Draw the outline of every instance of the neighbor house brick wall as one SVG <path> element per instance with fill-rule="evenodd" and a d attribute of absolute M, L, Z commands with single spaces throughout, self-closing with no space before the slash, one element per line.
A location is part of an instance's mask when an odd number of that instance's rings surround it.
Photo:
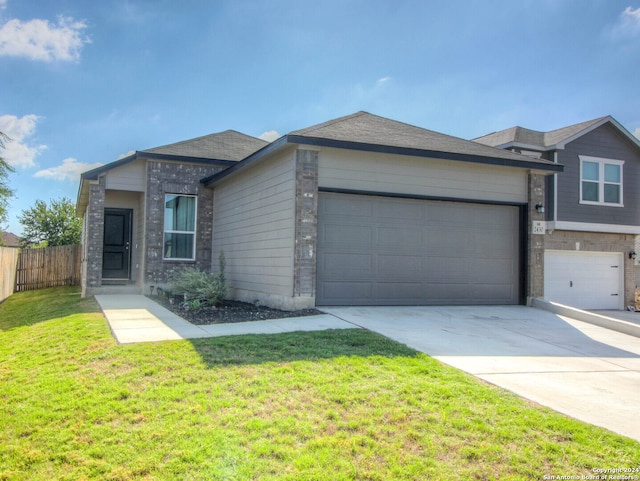
<path fill-rule="evenodd" d="M 628 257 L 628 253 L 635 250 L 635 235 L 628 234 L 566 231 L 557 230 L 550 232 L 548 230 L 545 240 L 546 249 L 553 250 L 584 251 L 607 252 L 619 252 L 623 253 L 624 270 L 624 291 L 625 305 L 634 305 L 635 299 L 636 275 L 634 265 L 634 261 Z"/>
<path fill-rule="evenodd" d="M 91 289 L 102 286 L 102 269 L 104 222 L 105 184 L 105 177 L 102 175 L 96 183 L 92 183 L 89 187 L 89 200 L 86 213 L 85 226 L 86 232 L 82 270 L 83 276 L 82 285 L 83 295 L 91 294 Z"/>
<path fill-rule="evenodd" d="M 533 234 L 533 223 L 536 221 L 544 221 L 544 213 L 538 213 L 535 205 L 544 204 L 545 194 L 545 175 L 530 173 L 528 181 L 528 225 L 526 229 L 528 236 L 527 268 L 528 274 L 526 292 L 527 301 L 529 304 L 530 299 L 543 297 L 544 291 L 544 261 L 545 235 Z"/>
<path fill-rule="evenodd" d="M 295 233 L 294 293 L 294 297 L 315 297 L 316 291 L 316 263 L 317 229 L 318 191 L 318 152 L 310 150 L 297 150 L 296 154 Z"/>
<path fill-rule="evenodd" d="M 147 171 L 147 196 L 146 215 L 147 223 L 144 282 L 146 287 L 150 285 L 166 285 L 170 283 L 175 273 L 184 267 L 189 266 L 210 272 L 212 265 L 213 192 L 202 185 L 199 180 L 224 169 L 225 167 L 164 161 L 148 160 Z M 197 195 L 196 240 L 196 248 L 195 261 L 167 261 L 163 259 L 164 217 L 165 194 Z"/>

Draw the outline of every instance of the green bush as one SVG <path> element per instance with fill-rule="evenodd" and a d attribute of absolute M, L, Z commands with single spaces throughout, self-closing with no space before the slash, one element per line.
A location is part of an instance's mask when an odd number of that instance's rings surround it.
<path fill-rule="evenodd" d="M 223 301 L 227 292 L 227 288 L 224 273 L 224 257 L 221 253 L 220 260 L 220 264 L 221 270 L 219 274 L 214 274 L 201 271 L 196 268 L 191 267 L 181 270 L 174 280 L 172 288 L 174 294 L 183 295 L 186 302 L 205 300 L 211 305 L 217 305 Z"/>

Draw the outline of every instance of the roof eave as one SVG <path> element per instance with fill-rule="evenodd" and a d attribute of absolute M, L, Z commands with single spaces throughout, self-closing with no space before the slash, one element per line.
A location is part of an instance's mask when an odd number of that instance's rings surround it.
<path fill-rule="evenodd" d="M 231 175 L 240 170 L 242 170 L 259 159 L 283 147 L 288 144 L 287 135 L 286 135 L 268 144 L 252 154 L 238 162 L 221 172 L 211 175 L 200 180 L 201 183 L 208 187 Z"/>
<path fill-rule="evenodd" d="M 149 152 L 147 151 L 135 151 L 134 153 L 123 158 L 88 171 L 81 174 L 80 183 L 77 198 L 76 215 L 82 216 L 86 207 L 86 203 L 81 200 L 88 197 L 87 188 L 87 182 L 93 181 L 97 181 L 100 175 L 108 171 L 127 164 L 139 158 L 158 160 L 164 160 L 180 162 L 188 162 L 229 167 L 237 164 L 237 161 L 185 156 Z"/>
<path fill-rule="evenodd" d="M 482 164 L 514 167 L 532 169 L 546 170 L 554 172 L 563 172 L 564 166 L 546 161 L 540 161 L 524 156 L 522 160 L 509 159 L 498 157 L 449 152 L 403 147 L 391 146 L 338 140 L 288 135 L 292 143 L 328 147 L 341 148 L 345 149 L 381 153 L 385 153 L 448 160 L 478 163 Z"/>
<path fill-rule="evenodd" d="M 263 157 L 287 145 L 293 144 L 337 148 L 351 150 L 402 155 L 458 161 L 470 162 L 489 165 L 504 166 L 539 170 L 537 171 L 561 172 L 565 169 L 563 165 L 546 161 L 533 160 L 524 155 L 522 160 L 448 152 L 365 143 L 306 136 L 292 134 L 288 134 L 223 171 L 200 180 L 207 187 L 215 185 L 223 179 L 243 169 Z"/>

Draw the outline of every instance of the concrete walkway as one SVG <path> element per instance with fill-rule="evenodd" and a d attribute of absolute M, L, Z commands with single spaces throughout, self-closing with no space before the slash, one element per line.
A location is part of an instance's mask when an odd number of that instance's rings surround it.
<path fill-rule="evenodd" d="M 206 325 L 198 326 L 190 323 L 143 295 L 97 295 L 95 297 L 107 319 L 114 336 L 119 343 L 132 343 L 201 338 L 246 334 L 270 334 L 297 331 L 308 331 L 332 329 L 358 328 L 352 324 L 328 314 L 322 315 L 262 321 Z"/>

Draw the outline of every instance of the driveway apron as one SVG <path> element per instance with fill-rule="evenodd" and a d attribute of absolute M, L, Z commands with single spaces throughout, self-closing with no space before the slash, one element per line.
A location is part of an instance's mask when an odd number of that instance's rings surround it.
<path fill-rule="evenodd" d="M 321 309 L 342 319 L 391 338 L 484 380 L 567 415 L 640 441 L 640 339 L 635 337 L 530 307 L 518 306 L 474 307 L 345 307 Z"/>

